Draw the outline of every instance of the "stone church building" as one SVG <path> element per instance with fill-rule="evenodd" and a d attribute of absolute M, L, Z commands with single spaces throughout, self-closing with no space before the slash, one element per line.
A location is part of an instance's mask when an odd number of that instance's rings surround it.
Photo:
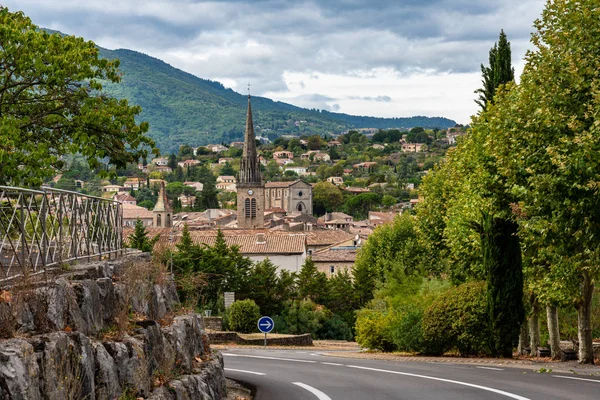
<path fill-rule="evenodd" d="M 296 212 L 307 214 L 312 214 L 312 186 L 300 180 L 292 182 L 270 182 L 265 185 L 262 179 L 259 160 L 256 147 L 256 141 L 253 124 L 250 96 L 248 96 L 248 105 L 243 150 L 238 177 L 237 190 L 237 214 L 238 228 L 249 229 L 259 229 L 264 228 L 264 213 L 266 209 L 278 207 L 284 209 L 287 213 Z"/>

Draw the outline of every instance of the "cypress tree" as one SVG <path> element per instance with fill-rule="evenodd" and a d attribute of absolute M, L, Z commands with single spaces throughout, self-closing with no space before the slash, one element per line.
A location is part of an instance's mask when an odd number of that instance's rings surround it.
<path fill-rule="evenodd" d="M 488 213 L 484 213 L 479 229 L 483 254 L 483 264 L 487 274 L 487 307 L 489 319 L 489 347 L 493 356 L 512 357 L 512 349 L 517 342 L 525 314 L 523 303 L 523 284 L 522 263 L 520 243 L 517 234 L 517 224 L 513 221 L 503 218 L 494 218 Z"/>
<path fill-rule="evenodd" d="M 490 49 L 489 56 L 489 68 L 481 64 L 482 78 L 483 87 L 474 92 L 479 94 L 479 99 L 475 102 L 484 110 L 489 102 L 491 102 L 499 85 L 508 83 L 514 80 L 514 68 L 512 67 L 510 41 L 509 43 L 503 30 L 501 30 L 498 42 Z"/>

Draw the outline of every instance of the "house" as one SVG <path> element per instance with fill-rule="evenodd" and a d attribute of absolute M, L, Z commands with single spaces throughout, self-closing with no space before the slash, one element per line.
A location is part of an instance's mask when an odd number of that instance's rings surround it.
<path fill-rule="evenodd" d="M 225 182 L 220 182 L 215 185 L 215 186 L 217 190 L 219 190 L 229 192 L 235 192 L 237 191 L 237 187 L 235 183 Z"/>
<path fill-rule="evenodd" d="M 306 234 L 293 234 L 289 233 L 283 234 L 273 234 L 266 230 L 233 230 L 223 230 L 224 240 L 228 246 L 237 246 L 241 254 L 254 262 L 259 262 L 268 258 L 277 268 L 280 271 L 285 270 L 291 272 L 299 272 L 307 256 Z M 211 230 L 209 231 L 191 231 L 190 235 L 193 242 L 199 244 L 204 244 L 212 246 L 216 243 L 217 230 Z M 168 242 L 166 235 L 161 235 L 159 241 L 171 246 L 175 245 L 181 239 L 178 236 L 172 244 Z"/>
<path fill-rule="evenodd" d="M 141 188 L 146 186 L 146 180 L 141 178 L 127 178 L 123 185 L 124 189 L 128 189 L 137 190 Z"/>
<path fill-rule="evenodd" d="M 163 173 L 170 173 L 172 172 L 172 168 L 168 166 L 156 166 L 155 169 L 155 171 Z"/>
<path fill-rule="evenodd" d="M 259 160 L 260 164 L 263 164 L 261 165 L 266 166 L 268 164 L 268 160 L 263 157 L 264 156 L 259 156 Z"/>
<path fill-rule="evenodd" d="M 167 184 L 166 180 L 160 179 L 149 179 L 149 187 L 154 190 L 159 190 L 162 185 L 167 185 Z"/>
<path fill-rule="evenodd" d="M 403 143 L 401 148 L 402 152 L 421 152 L 425 144 L 419 143 Z"/>
<path fill-rule="evenodd" d="M 381 150 L 385 149 L 385 146 L 380 144 L 374 144 L 370 147 L 374 148 L 372 149 Z"/>
<path fill-rule="evenodd" d="M 351 187 L 345 187 L 347 188 L 343 188 L 343 190 L 353 194 L 356 195 L 364 193 L 368 193 L 372 191 L 371 190 L 367 188 Z"/>
<path fill-rule="evenodd" d="M 338 147 L 342 145 L 342 143 L 337 140 L 332 140 L 328 142 L 328 146 L 331 147 Z"/>
<path fill-rule="evenodd" d="M 206 146 L 205 146 L 208 150 L 214 153 L 218 153 L 223 151 L 227 151 L 228 149 L 228 148 L 220 144 L 210 144 Z"/>
<path fill-rule="evenodd" d="M 343 170 L 344 174 L 344 175 L 348 175 L 352 173 L 354 171 L 351 169 L 345 169 Z"/>
<path fill-rule="evenodd" d="M 264 187 L 265 203 L 265 209 L 276 207 L 284 208 L 287 212 L 298 211 L 307 214 L 312 214 L 312 186 L 301 180 L 297 180 L 292 182 L 267 182 Z"/>
<path fill-rule="evenodd" d="M 182 209 L 183 208 L 187 208 L 192 207 L 196 199 L 196 196 L 190 196 L 182 195 L 178 197 L 179 202 L 180 201 Z"/>
<path fill-rule="evenodd" d="M 377 165 L 377 163 L 375 162 L 362 162 L 364 163 L 355 164 L 354 163 L 353 168 L 359 170 L 359 169 L 366 170 L 367 170 Z"/>
<path fill-rule="evenodd" d="M 140 219 L 144 226 L 153 226 L 153 212 L 143 207 L 135 205 L 124 203 L 122 206 L 122 213 L 123 217 L 122 222 L 123 226 L 134 226 L 137 220 Z"/>
<path fill-rule="evenodd" d="M 168 158 L 164 157 L 159 157 L 161 158 L 156 158 L 152 160 L 152 164 L 153 164 L 157 166 L 167 166 L 169 162 Z"/>
<path fill-rule="evenodd" d="M 354 245 L 356 240 L 355 236 L 345 231 L 341 230 L 314 229 L 313 231 L 305 232 L 307 240 L 307 251 L 309 256 L 320 250 L 336 245 Z"/>
<path fill-rule="evenodd" d="M 290 159 L 275 159 L 275 160 L 279 166 L 284 166 L 290 164 L 292 164 L 294 161 Z"/>
<path fill-rule="evenodd" d="M 201 182 L 197 182 L 187 181 L 183 183 L 185 184 L 183 185 L 191 187 L 193 188 L 198 192 L 203 190 L 203 185 Z"/>
<path fill-rule="evenodd" d="M 368 186 L 369 189 L 373 189 L 379 187 L 383 187 L 387 185 L 387 183 L 383 182 L 375 182 L 377 183 L 373 183 Z"/>
<path fill-rule="evenodd" d="M 328 162 L 332 159 L 331 158 L 328 153 L 322 153 L 318 152 L 320 153 L 315 154 L 313 158 L 314 161 L 317 162 Z"/>
<path fill-rule="evenodd" d="M 273 159 L 293 159 L 294 157 L 294 156 L 293 152 L 289 151 L 279 151 L 273 153 Z"/>
<path fill-rule="evenodd" d="M 225 157 L 223 158 L 219 158 L 218 163 L 218 164 L 223 165 L 227 163 L 227 162 L 231 163 L 233 160 L 233 158 L 229 157 Z"/>
<path fill-rule="evenodd" d="M 243 149 L 244 145 L 244 144 L 243 140 L 242 142 L 231 142 L 230 146 L 236 148 Z"/>
<path fill-rule="evenodd" d="M 235 177 L 233 176 L 218 176 L 216 180 L 217 183 L 237 183 L 237 181 Z"/>
<path fill-rule="evenodd" d="M 351 275 L 356 259 L 358 248 L 354 246 L 341 246 L 339 247 L 332 247 L 313 253 L 311 258 L 319 272 L 324 272 L 329 279 L 337 274 L 346 271 Z"/>
<path fill-rule="evenodd" d="M 121 192 L 113 196 L 113 200 L 114 200 L 123 204 L 137 205 L 137 200 L 127 192 Z"/>
<path fill-rule="evenodd" d="M 124 186 L 116 185 L 106 185 L 102 187 L 102 192 L 120 192 L 124 190 L 125 189 Z"/>
<path fill-rule="evenodd" d="M 335 176 L 327 178 L 327 182 L 329 182 L 337 186 L 342 185 L 344 182 L 342 177 L 338 177 Z"/>
<path fill-rule="evenodd" d="M 148 165 L 138 164 L 138 169 L 143 173 L 148 173 L 149 171 Z"/>
<path fill-rule="evenodd" d="M 393 222 L 395 217 L 400 214 L 397 212 L 383 212 L 369 211 L 368 216 L 368 221 L 372 226 L 376 226 L 387 223 Z"/>
<path fill-rule="evenodd" d="M 319 218 L 318 222 L 326 227 L 326 229 L 337 229 L 344 230 L 348 231 L 352 222 L 354 221 L 354 217 L 344 213 L 338 212 L 333 212 L 331 213 L 327 213 L 323 216 Z"/>
<path fill-rule="evenodd" d="M 304 167 L 287 167 L 283 170 L 286 171 L 292 171 L 299 175 L 303 175 L 307 174 L 308 170 L 308 168 Z"/>
<path fill-rule="evenodd" d="M 195 166 L 200 164 L 201 162 L 197 160 L 189 159 L 191 160 L 187 160 L 179 162 L 178 161 L 178 166 L 179 166 L 184 169 Z"/>

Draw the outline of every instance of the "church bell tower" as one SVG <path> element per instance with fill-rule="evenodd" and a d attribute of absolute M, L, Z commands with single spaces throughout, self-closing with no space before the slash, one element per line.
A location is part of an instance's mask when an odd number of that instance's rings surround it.
<path fill-rule="evenodd" d="M 246 122 L 243 151 L 237 183 L 237 219 L 239 228 L 254 229 L 264 228 L 264 209 L 265 201 L 264 186 L 261 175 L 259 161 L 256 148 L 256 142 L 253 125 L 250 94 L 248 100 L 247 118 Z"/>

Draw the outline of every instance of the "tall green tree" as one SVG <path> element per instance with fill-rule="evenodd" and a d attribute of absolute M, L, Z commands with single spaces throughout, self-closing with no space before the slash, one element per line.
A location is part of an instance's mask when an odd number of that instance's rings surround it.
<path fill-rule="evenodd" d="M 494 96 L 498 87 L 502 84 L 514 81 L 514 69 L 512 66 L 510 42 L 508 42 L 506 35 L 501 29 L 498 42 L 489 50 L 489 66 L 485 66 L 481 63 L 482 79 L 483 87 L 474 92 L 479 94 L 479 98 L 475 102 L 484 110 L 489 102 L 493 101 Z"/>
<path fill-rule="evenodd" d="M 158 234 L 155 238 L 149 239 L 146 229 L 142 221 L 139 218 L 136 220 L 134 232 L 130 234 L 129 238 L 129 245 L 131 248 L 138 249 L 144 252 L 151 252 L 156 242 L 159 238 Z"/>
<path fill-rule="evenodd" d="M 2 63 L 0 70 L 0 176 L 0 183 L 18 185 L 38 185 L 65 165 L 62 155 L 79 152 L 93 170 L 102 164 L 100 160 L 107 158 L 108 162 L 122 168 L 147 156 L 149 150 L 155 143 L 145 135 L 148 129 L 147 122 L 135 123 L 142 109 L 107 95 L 103 90 L 102 81 L 119 82 L 119 61 L 100 58 L 98 49 L 93 42 L 74 37 L 48 33 L 35 25 L 21 12 L 12 13 L 6 8 L 0 6 L 0 59 Z"/>

